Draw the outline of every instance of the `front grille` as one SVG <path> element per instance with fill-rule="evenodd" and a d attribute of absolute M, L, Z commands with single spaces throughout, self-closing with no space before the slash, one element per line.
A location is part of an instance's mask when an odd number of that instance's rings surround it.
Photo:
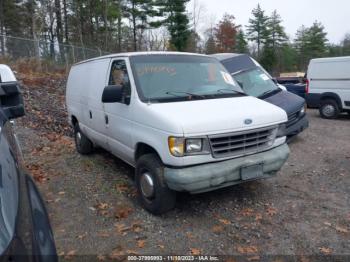
<path fill-rule="evenodd" d="M 277 126 L 271 127 L 240 132 L 221 134 L 210 136 L 209 137 L 210 144 L 212 152 L 214 158 L 219 158 L 236 156 L 240 156 L 244 155 L 251 154 L 265 150 L 270 147 L 273 143 L 277 133 Z"/>
<path fill-rule="evenodd" d="M 298 111 L 289 115 L 288 116 L 288 120 L 286 124 L 287 127 L 289 127 L 298 121 L 300 113 L 300 111 Z"/>

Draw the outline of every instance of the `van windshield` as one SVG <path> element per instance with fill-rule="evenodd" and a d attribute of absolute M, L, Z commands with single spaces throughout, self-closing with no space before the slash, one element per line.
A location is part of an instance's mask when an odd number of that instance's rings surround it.
<path fill-rule="evenodd" d="M 214 58 L 202 56 L 188 55 L 142 55 L 138 56 L 134 56 L 130 58 L 132 68 L 135 81 L 139 95 L 142 101 L 164 102 L 169 101 L 180 101 L 206 99 L 220 98 L 244 95 L 241 89 L 222 65 Z"/>
<path fill-rule="evenodd" d="M 246 94 L 256 97 L 261 97 L 265 95 L 281 91 L 278 87 L 266 73 L 259 67 L 255 67 L 247 70 L 239 71 L 233 74 L 234 79 L 236 80 L 244 91 Z"/>

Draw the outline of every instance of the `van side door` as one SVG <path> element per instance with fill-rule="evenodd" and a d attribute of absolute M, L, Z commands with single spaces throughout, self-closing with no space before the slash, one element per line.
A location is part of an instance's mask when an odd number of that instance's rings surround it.
<path fill-rule="evenodd" d="M 127 162 L 132 163 L 134 154 L 132 146 L 132 138 L 133 122 L 131 121 L 132 111 L 132 88 L 130 79 L 131 71 L 129 61 L 123 58 L 117 58 L 111 61 L 108 78 L 106 82 L 106 86 L 117 85 L 123 87 L 123 96 L 120 102 L 110 103 L 104 103 L 105 123 L 107 134 L 107 141 L 109 149 L 112 153 Z"/>

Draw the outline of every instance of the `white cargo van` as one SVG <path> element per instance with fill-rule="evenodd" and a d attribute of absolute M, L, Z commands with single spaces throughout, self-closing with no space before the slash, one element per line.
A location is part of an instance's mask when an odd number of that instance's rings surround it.
<path fill-rule="evenodd" d="M 327 118 L 335 118 L 342 112 L 346 112 L 350 113 L 350 56 L 346 57 L 342 57 L 324 58 L 312 59 L 309 64 L 307 75 L 308 84 L 306 97 L 307 105 L 312 108 L 318 108 L 322 117 Z"/>
<path fill-rule="evenodd" d="M 114 54 L 81 62 L 72 67 L 67 81 L 66 100 L 70 124 L 74 127 L 77 151 L 83 154 L 90 153 L 95 145 L 102 147 L 136 168 L 135 179 L 141 203 L 148 211 L 159 215 L 175 206 L 175 191 L 186 191 L 192 193 L 199 193 L 251 180 L 269 177 L 276 174 L 289 156 L 289 149 L 285 142 L 285 124 L 287 117 L 285 111 L 273 105 L 242 93 L 240 88 L 217 59 L 203 55 L 172 52 L 147 52 Z"/>

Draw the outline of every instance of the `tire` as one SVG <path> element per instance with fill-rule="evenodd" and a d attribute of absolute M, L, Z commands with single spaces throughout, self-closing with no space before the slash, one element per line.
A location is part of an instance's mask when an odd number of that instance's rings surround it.
<path fill-rule="evenodd" d="M 337 118 L 340 112 L 338 105 L 336 101 L 331 99 L 325 99 L 327 100 L 322 100 L 321 103 L 319 110 L 321 117 L 327 119 L 333 119 Z"/>
<path fill-rule="evenodd" d="M 164 166 L 159 157 L 154 154 L 146 154 L 139 158 L 136 164 L 136 168 L 135 181 L 138 193 L 139 200 L 142 206 L 148 211 L 153 214 L 158 215 L 165 213 L 175 207 L 176 199 L 176 192 L 168 188 L 164 180 Z M 153 186 L 149 185 L 153 184 Z"/>
<path fill-rule="evenodd" d="M 81 131 L 79 127 L 79 123 L 76 123 L 74 126 L 74 134 L 76 149 L 80 154 L 86 155 L 92 153 L 93 149 L 93 144 L 90 139 L 87 138 Z"/>

